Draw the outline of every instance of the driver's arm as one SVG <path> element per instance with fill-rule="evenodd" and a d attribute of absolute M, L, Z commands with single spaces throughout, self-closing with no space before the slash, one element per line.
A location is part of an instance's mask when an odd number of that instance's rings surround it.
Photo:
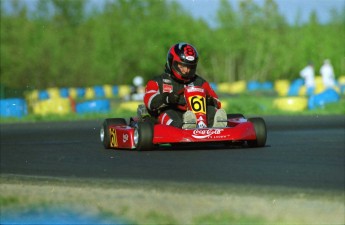
<path fill-rule="evenodd" d="M 205 81 L 202 85 L 202 86 L 206 91 L 207 96 L 213 98 L 215 102 L 215 107 L 219 109 L 220 107 L 221 109 L 221 103 L 219 99 L 218 100 L 218 96 L 212 88 L 209 83 Z"/>
<path fill-rule="evenodd" d="M 144 103 L 146 107 L 150 110 L 155 111 L 164 106 L 164 102 L 163 101 L 162 96 L 159 90 L 159 86 L 157 82 L 153 80 L 149 80 L 147 84 L 145 90 L 144 99 Z"/>
<path fill-rule="evenodd" d="M 144 103 L 147 108 L 152 111 L 156 111 L 162 108 L 170 105 L 174 105 L 175 106 L 179 104 L 181 105 L 185 105 L 186 103 L 183 97 L 182 99 L 181 96 L 173 92 L 167 92 L 161 93 L 160 91 L 159 84 L 158 82 L 154 80 L 150 80 L 147 84 L 146 89 L 145 87 Z"/>

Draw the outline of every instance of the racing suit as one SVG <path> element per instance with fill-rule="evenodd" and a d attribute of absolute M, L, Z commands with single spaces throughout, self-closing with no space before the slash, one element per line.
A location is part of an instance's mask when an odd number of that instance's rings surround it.
<path fill-rule="evenodd" d="M 170 125 L 181 128 L 183 124 L 182 116 L 186 109 L 181 109 L 180 105 L 186 105 L 186 100 L 182 97 L 180 97 L 177 104 L 168 104 L 165 99 L 167 93 L 172 93 L 176 95 L 187 86 L 200 86 L 204 88 L 206 92 L 207 100 L 207 110 L 206 108 L 208 124 L 213 124 L 214 116 L 217 109 L 221 108 L 221 103 L 219 100 L 217 95 L 208 82 L 200 76 L 196 75 L 188 82 L 182 83 L 173 78 L 170 73 L 166 72 L 151 80 L 149 80 L 145 88 L 144 103 L 150 115 L 157 118 L 159 123 L 163 124 Z"/>

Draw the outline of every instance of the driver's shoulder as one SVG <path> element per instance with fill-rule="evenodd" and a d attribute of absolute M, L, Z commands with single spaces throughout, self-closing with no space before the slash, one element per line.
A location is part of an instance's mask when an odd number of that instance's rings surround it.
<path fill-rule="evenodd" d="M 194 81 L 195 85 L 200 86 L 206 82 L 207 82 L 204 78 L 199 75 L 196 74 L 195 77 Z"/>

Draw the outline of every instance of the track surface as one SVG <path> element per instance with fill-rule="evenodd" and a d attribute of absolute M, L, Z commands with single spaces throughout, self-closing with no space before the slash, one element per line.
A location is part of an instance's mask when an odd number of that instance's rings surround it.
<path fill-rule="evenodd" d="M 332 190 L 343 190 L 344 186 L 345 116 L 323 116 L 321 117 L 265 117 L 268 129 L 268 138 L 266 147 L 254 149 L 233 148 L 229 149 L 216 148 L 190 149 L 181 149 L 177 150 L 167 149 L 145 152 L 139 152 L 131 150 L 104 150 L 99 139 L 99 128 L 102 121 L 11 124 L 1 124 L 1 173 L 39 176 L 120 179 L 151 180 L 160 180 L 178 182 L 202 182 L 222 184 L 267 185 Z"/>

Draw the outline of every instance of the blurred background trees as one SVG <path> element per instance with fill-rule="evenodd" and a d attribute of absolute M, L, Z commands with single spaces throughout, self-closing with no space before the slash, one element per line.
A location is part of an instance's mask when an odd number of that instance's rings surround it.
<path fill-rule="evenodd" d="M 170 46 L 181 41 L 189 42 L 198 49 L 200 57 L 198 73 L 212 82 L 229 82 L 240 80 L 272 81 L 276 79 L 298 79 L 299 70 L 310 60 L 314 61 L 317 73 L 324 58 L 331 59 L 337 75 L 345 75 L 345 49 L 344 45 L 345 35 L 345 9 L 334 9 L 331 20 L 326 24 L 321 24 L 315 12 L 311 13 L 309 21 L 301 24 L 297 16 L 295 24 L 289 24 L 280 13 L 274 0 L 266 0 L 264 5 L 258 5 L 252 0 L 238 1 L 238 10 L 234 10 L 232 5 L 226 0 L 221 0 L 217 16 L 217 26 L 211 27 L 203 20 L 194 18 L 176 2 L 163 0 L 123 0 L 107 1 L 99 9 L 88 0 L 40 0 L 31 8 L 21 0 L 3 1 L 1 3 L 1 62 L 0 66 L 1 85 L 11 88 L 17 88 L 80 87 L 107 84 L 130 84 L 134 76 L 141 75 L 146 80 L 161 73 L 164 67 L 167 52 Z M 10 11 L 4 9 L 10 7 Z"/>

